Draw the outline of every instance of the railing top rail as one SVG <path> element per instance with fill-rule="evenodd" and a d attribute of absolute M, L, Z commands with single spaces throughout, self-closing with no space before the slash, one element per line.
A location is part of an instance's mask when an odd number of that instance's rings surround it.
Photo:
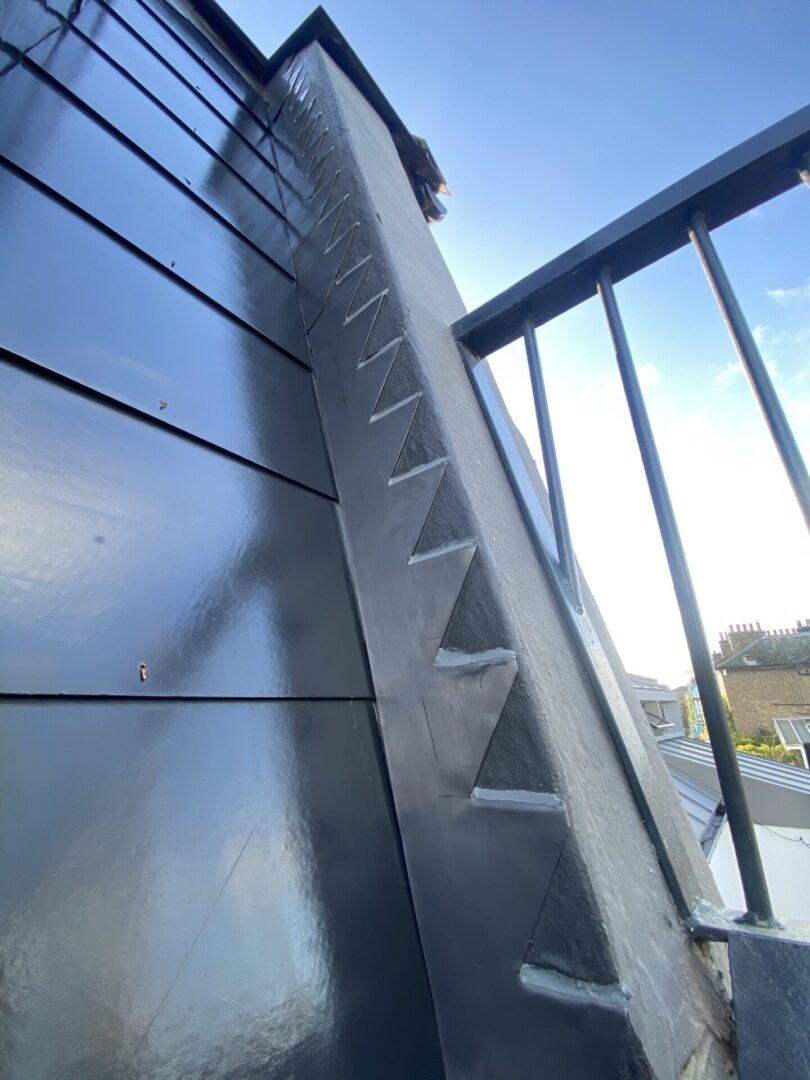
<path fill-rule="evenodd" d="M 802 183 L 799 173 L 804 155 L 810 153 L 810 104 L 745 141 L 680 180 L 541 267 L 452 325 L 454 337 L 482 357 L 522 336 L 524 319 L 529 314 L 538 326 L 596 294 L 596 278 L 602 267 L 610 267 L 612 281 L 619 281 L 689 243 L 688 227 L 694 214 L 702 212 L 711 230 Z"/>

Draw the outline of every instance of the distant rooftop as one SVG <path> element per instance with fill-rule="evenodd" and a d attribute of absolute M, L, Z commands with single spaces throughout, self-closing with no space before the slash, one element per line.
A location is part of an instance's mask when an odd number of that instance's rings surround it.
<path fill-rule="evenodd" d="M 676 768 L 668 762 L 668 768 L 695 835 L 707 857 L 710 853 L 724 819 L 725 811 L 722 801 L 716 792 Z"/>
<path fill-rule="evenodd" d="M 810 795 L 810 770 L 765 759 L 737 751 L 737 757 L 741 773 L 744 778 L 761 781 Z M 679 761 L 685 763 L 691 762 L 715 768 L 712 749 L 709 743 L 698 739 L 681 737 L 667 740 L 659 743 L 659 749 L 667 761 L 668 765 L 677 767 Z"/>
<path fill-rule="evenodd" d="M 653 678 L 636 675 L 628 672 L 627 675 L 633 687 L 637 690 L 645 690 L 664 691 L 668 693 L 672 693 L 671 688 Z"/>
<path fill-rule="evenodd" d="M 745 670 L 754 667 L 777 668 L 791 668 L 801 664 L 810 664 L 810 627 L 805 624 L 803 628 L 781 634 L 769 634 L 765 633 L 754 641 L 740 649 L 725 656 L 716 658 L 715 665 L 717 669 Z"/>

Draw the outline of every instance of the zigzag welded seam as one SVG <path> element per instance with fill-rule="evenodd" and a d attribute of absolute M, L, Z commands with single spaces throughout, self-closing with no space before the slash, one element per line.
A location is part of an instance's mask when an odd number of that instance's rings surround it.
<path fill-rule="evenodd" d="M 307 176 L 315 175 L 309 201 L 323 195 L 321 207 L 312 224 L 312 233 L 334 219 L 323 249 L 324 257 L 345 242 L 346 250 L 322 301 L 321 312 L 335 288 L 357 276 L 343 320 L 344 327 L 372 312 L 355 367 L 357 371 L 391 357 L 368 421 L 369 426 L 385 422 L 404 413 L 405 431 L 387 482 L 389 487 L 404 484 L 431 470 L 440 470 L 440 477 L 408 559 L 408 565 L 418 566 L 430 561 L 454 556 L 463 551 L 472 551 L 457 594 L 451 601 L 445 632 L 462 594 L 478 545 L 474 540 L 460 539 L 426 552 L 417 552 L 424 528 L 430 516 L 448 465 L 447 457 L 438 457 L 397 475 L 396 470 L 411 433 L 424 391 L 420 389 L 388 407 L 379 407 L 384 388 L 405 339 L 401 334 L 366 355 L 389 290 L 383 287 L 355 309 L 356 300 L 374 259 L 367 254 L 344 270 L 360 222 L 351 219 L 341 228 L 351 199 L 348 193 L 336 198 L 341 173 L 338 167 L 330 175 L 328 166 L 334 147 L 318 156 L 328 136 L 328 128 L 320 129 L 322 114 L 317 108 L 317 101 L 299 75 L 288 96 L 290 124 L 297 137 L 299 163 Z M 497 648 L 477 653 L 465 653 L 447 649 L 440 644 L 433 661 L 434 669 L 446 672 L 463 668 L 478 669 L 506 663 L 514 664 L 514 674 L 493 728 L 497 728 L 517 672 L 517 657 L 511 649 Z"/>
<path fill-rule="evenodd" d="M 398 334 L 366 356 L 390 289 L 383 287 L 355 309 L 354 305 L 374 259 L 369 253 L 356 260 L 344 271 L 361 222 L 350 217 L 350 193 L 338 196 L 341 168 L 329 171 L 334 145 L 321 154 L 329 133 L 325 126 L 316 137 L 322 117 L 315 98 L 309 99 L 309 87 L 304 87 L 299 67 L 284 105 L 290 104 L 290 120 L 299 142 L 299 162 L 307 177 L 314 177 L 309 203 L 322 196 L 320 210 L 313 213 L 308 240 L 315 242 L 318 229 L 327 234 L 321 254 L 325 257 L 345 245 L 345 249 L 311 326 L 320 318 L 334 290 L 355 276 L 357 280 L 349 298 L 342 324 L 345 328 L 372 311 L 367 332 L 363 337 L 355 367 L 358 373 L 371 364 L 387 363 L 368 421 L 369 428 L 404 414 L 404 430 L 387 482 L 389 488 L 406 483 L 431 470 L 440 470 L 440 477 L 407 561 L 407 566 L 416 567 L 438 559 L 458 557 L 461 552 L 471 553 L 457 591 L 450 604 L 447 619 L 433 661 L 434 670 L 448 673 L 461 668 L 482 669 L 510 663 L 514 670 L 492 730 L 493 737 L 517 676 L 518 664 L 515 652 L 506 648 L 495 648 L 476 653 L 465 653 L 444 648 L 442 642 L 461 598 L 479 544 L 471 539 L 459 539 L 425 552 L 418 551 L 425 525 L 429 519 L 449 462 L 443 455 L 397 475 L 396 469 L 409 439 L 424 392 L 421 388 L 390 406 L 380 407 L 384 389 L 407 337 Z M 520 970 L 521 982 L 536 994 L 577 995 L 607 1007 L 627 1011 L 627 992 L 621 987 L 603 987 L 581 980 L 568 979 L 551 969 L 524 963 Z M 544 798 L 565 811 L 559 796 L 524 792 L 495 792 L 478 788 L 478 781 L 492 738 L 478 766 L 478 770 L 468 798 L 496 804 L 513 796 L 525 806 Z M 301 101 L 294 98 L 301 91 Z"/>

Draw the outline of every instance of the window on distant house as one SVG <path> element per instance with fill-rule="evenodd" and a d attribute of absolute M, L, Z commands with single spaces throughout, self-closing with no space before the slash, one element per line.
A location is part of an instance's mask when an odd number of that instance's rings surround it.
<path fill-rule="evenodd" d="M 778 736 L 784 747 L 790 750 L 800 750 L 805 744 L 810 743 L 810 716 L 802 716 L 798 717 L 782 717 L 772 718 Z"/>

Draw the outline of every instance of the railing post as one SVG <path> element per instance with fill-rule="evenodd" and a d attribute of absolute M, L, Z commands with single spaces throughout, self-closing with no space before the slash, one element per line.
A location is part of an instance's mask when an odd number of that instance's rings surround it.
<path fill-rule="evenodd" d="M 559 565 L 566 582 L 572 600 L 577 608 L 581 608 L 582 604 L 577 567 L 571 539 L 550 414 L 536 338 L 534 322 L 530 316 L 526 316 L 523 323 L 523 333 L 531 381 L 536 417 L 544 463 Z"/>
<path fill-rule="evenodd" d="M 728 724 L 726 720 L 717 680 L 674 512 L 637 375 L 617 304 L 609 272 L 604 268 L 597 277 L 597 288 L 603 303 L 620 373 L 660 530 L 681 615 L 693 668 L 714 755 L 721 790 L 725 804 L 750 920 L 765 923 L 773 922 L 773 913 L 753 825 Z"/>
<path fill-rule="evenodd" d="M 807 524 L 810 530 L 810 477 L 757 345 L 712 240 L 702 213 L 693 218 L 688 234 L 697 251 L 734 345 L 763 413 Z"/>

